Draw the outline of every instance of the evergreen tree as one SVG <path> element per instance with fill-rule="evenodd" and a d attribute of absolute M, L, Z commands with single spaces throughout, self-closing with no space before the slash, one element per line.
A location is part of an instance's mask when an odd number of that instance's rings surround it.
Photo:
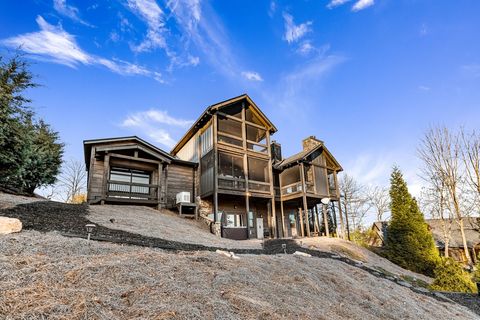
<path fill-rule="evenodd" d="M 471 293 L 476 292 L 476 286 L 472 281 L 469 274 L 465 271 L 459 263 L 455 261 L 451 258 L 442 258 L 441 263 L 440 262 L 434 272 L 435 276 L 434 282 L 430 286 L 431 290 L 444 291 L 460 292 Z"/>
<path fill-rule="evenodd" d="M 438 251 L 435 246 L 434 240 L 415 199 L 409 194 L 407 185 L 400 170 L 396 167 L 394 167 L 391 177 L 390 198 L 391 220 L 387 230 L 385 245 L 387 257 L 393 262 L 403 267 L 412 271 L 422 273 L 429 276 L 433 276 L 435 268 L 440 260 Z"/>
<path fill-rule="evenodd" d="M 9 189 L 13 189 L 25 193 L 32 194 L 37 187 L 54 183 L 56 176 L 59 172 L 63 153 L 63 144 L 59 142 L 58 133 L 54 131 L 42 120 L 38 121 L 34 120 L 34 113 L 29 106 L 30 100 L 24 96 L 24 90 L 38 86 L 32 81 L 33 77 L 28 68 L 28 64 L 17 56 L 6 62 L 0 56 L 0 186 Z"/>

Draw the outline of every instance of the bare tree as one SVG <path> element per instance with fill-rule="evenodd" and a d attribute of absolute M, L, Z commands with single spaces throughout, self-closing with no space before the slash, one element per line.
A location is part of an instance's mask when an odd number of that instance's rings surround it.
<path fill-rule="evenodd" d="M 433 219 L 440 219 L 442 227 L 442 234 L 444 242 L 444 256 L 449 258 L 449 245 L 451 237 L 453 217 L 451 210 L 449 210 L 448 201 L 447 197 L 448 197 L 447 191 L 442 180 L 434 176 L 425 179 L 428 184 L 422 191 L 420 203 L 422 207 L 422 211 L 429 214 Z"/>
<path fill-rule="evenodd" d="M 82 162 L 73 159 L 64 163 L 60 176 L 58 177 L 59 185 L 62 190 L 62 197 L 65 202 L 72 202 L 80 195 L 86 191 L 86 171 L 84 166 Z"/>
<path fill-rule="evenodd" d="M 342 208 L 346 218 L 347 226 L 347 232 L 354 231 L 361 227 L 363 220 L 368 212 L 369 208 L 368 202 L 366 197 L 363 191 L 365 188 L 361 185 L 352 177 L 345 173 L 340 180 L 340 184 L 339 185 L 341 197 L 343 198 L 342 204 Z"/>
<path fill-rule="evenodd" d="M 467 182 L 471 189 L 474 193 L 477 206 L 480 208 L 480 141 L 480 134 L 474 131 L 469 134 L 466 133 L 464 129 L 461 130 L 462 144 L 462 157 L 465 165 L 466 177 Z"/>
<path fill-rule="evenodd" d="M 460 186 L 462 182 L 462 176 L 461 157 L 462 153 L 459 135 L 453 133 L 446 127 L 431 128 L 425 135 L 421 142 L 418 152 L 420 158 L 424 163 L 424 171 L 428 173 L 426 177 L 438 179 L 445 188 L 448 200 L 447 203 L 449 208 L 454 214 L 455 220 L 458 224 L 461 232 L 462 240 L 465 254 L 468 264 L 472 265 L 472 261 L 467 245 L 464 227 L 464 212 L 462 212 L 462 206 L 460 196 Z"/>
<path fill-rule="evenodd" d="M 366 195 L 370 206 L 374 208 L 376 212 L 376 217 L 377 221 L 382 221 L 385 213 L 389 211 L 390 201 L 389 191 L 388 188 L 377 186 L 367 189 Z"/>

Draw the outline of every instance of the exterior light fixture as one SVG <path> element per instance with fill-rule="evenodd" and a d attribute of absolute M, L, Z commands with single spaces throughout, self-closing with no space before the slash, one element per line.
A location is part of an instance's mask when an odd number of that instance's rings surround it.
<path fill-rule="evenodd" d="M 330 203 L 331 199 L 329 198 L 322 198 L 321 201 L 322 204 L 327 205 Z"/>
<path fill-rule="evenodd" d="M 96 229 L 96 225 L 94 224 L 87 224 L 85 225 L 87 232 L 87 239 L 89 242 L 91 235 L 92 231 L 93 231 L 95 227 Z"/>

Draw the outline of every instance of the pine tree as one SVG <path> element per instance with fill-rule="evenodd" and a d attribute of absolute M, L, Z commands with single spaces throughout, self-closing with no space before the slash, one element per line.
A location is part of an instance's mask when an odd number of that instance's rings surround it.
<path fill-rule="evenodd" d="M 64 145 L 60 142 L 58 133 L 52 130 L 49 125 L 41 120 L 35 120 L 35 114 L 29 106 L 30 100 L 24 96 L 25 90 L 36 87 L 31 73 L 28 69 L 28 64 L 19 57 L 16 56 L 5 63 L 0 56 L 0 187 L 24 193 L 32 194 L 37 187 L 53 184 L 60 169 Z"/>
<path fill-rule="evenodd" d="M 421 273 L 429 276 L 433 276 L 435 268 L 440 260 L 438 251 L 435 246 L 434 240 L 415 199 L 410 194 L 406 183 L 400 170 L 395 166 L 391 176 L 390 198 L 391 220 L 387 230 L 387 234 L 385 244 L 387 257 L 393 262 L 403 267 L 412 271 Z"/>
<path fill-rule="evenodd" d="M 430 287 L 432 290 L 443 291 L 461 292 L 470 293 L 476 292 L 475 284 L 472 281 L 469 274 L 464 270 L 462 266 L 451 258 L 442 258 L 441 263 L 440 262 L 434 272 L 435 276 L 435 280 Z"/>

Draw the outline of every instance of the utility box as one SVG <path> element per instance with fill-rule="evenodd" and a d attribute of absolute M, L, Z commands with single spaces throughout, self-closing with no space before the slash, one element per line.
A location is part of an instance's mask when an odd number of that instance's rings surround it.
<path fill-rule="evenodd" d="M 264 225 L 263 218 L 257 218 L 256 221 L 256 227 L 257 239 L 263 239 L 264 237 Z"/>
<path fill-rule="evenodd" d="M 181 193 L 177 193 L 176 198 L 176 204 L 185 203 L 190 203 L 190 192 L 179 192 Z"/>

